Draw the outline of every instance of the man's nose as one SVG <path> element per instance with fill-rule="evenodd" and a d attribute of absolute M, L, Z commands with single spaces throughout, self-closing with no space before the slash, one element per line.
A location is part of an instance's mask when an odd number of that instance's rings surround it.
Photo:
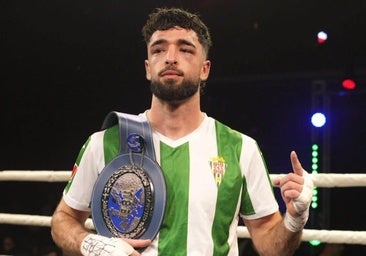
<path fill-rule="evenodd" d="M 177 50 L 174 46 L 172 46 L 170 47 L 169 48 L 167 52 L 166 59 L 166 64 L 176 64 L 177 62 Z"/>

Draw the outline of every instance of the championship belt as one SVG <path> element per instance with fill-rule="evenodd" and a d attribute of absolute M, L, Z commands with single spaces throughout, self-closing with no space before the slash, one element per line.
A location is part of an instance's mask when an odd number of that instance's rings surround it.
<path fill-rule="evenodd" d="M 94 226 L 98 234 L 109 237 L 116 237 L 149 239 L 153 240 L 159 230 L 164 214 L 166 198 L 166 187 L 164 177 L 161 169 L 155 158 L 151 127 L 145 119 L 139 116 L 116 112 L 110 112 L 103 121 L 102 130 L 117 124 L 119 125 L 120 145 L 119 154 L 109 163 L 104 168 L 100 174 L 94 186 L 92 195 L 91 210 Z"/>

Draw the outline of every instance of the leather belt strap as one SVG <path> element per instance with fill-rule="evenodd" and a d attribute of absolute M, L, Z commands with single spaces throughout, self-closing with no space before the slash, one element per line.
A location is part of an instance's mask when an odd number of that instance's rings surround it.
<path fill-rule="evenodd" d="M 106 116 L 102 125 L 102 129 L 108 128 L 118 123 L 119 127 L 120 141 L 120 145 L 119 154 L 128 153 L 130 149 L 137 153 L 142 152 L 138 150 L 134 150 L 128 147 L 128 143 L 125 142 L 131 134 L 135 134 L 139 135 L 143 137 L 143 141 L 139 141 L 144 144 L 142 146 L 146 149 L 145 154 L 153 160 L 156 160 L 154 148 L 153 144 L 152 131 L 151 127 L 147 121 L 147 120 L 140 116 L 113 111 Z"/>

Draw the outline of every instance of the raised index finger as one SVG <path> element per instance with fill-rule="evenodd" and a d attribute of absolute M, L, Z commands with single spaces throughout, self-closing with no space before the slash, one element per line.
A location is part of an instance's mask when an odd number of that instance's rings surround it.
<path fill-rule="evenodd" d="M 303 169 L 301 164 L 299 160 L 295 151 L 292 151 L 290 155 L 291 162 L 294 173 L 299 175 L 302 176 L 303 174 Z"/>

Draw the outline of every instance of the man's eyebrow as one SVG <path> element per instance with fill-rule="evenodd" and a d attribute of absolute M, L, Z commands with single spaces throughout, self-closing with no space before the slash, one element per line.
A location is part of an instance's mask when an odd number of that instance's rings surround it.
<path fill-rule="evenodd" d="M 160 39 L 155 41 L 149 46 L 152 47 L 153 47 L 153 46 L 165 43 L 167 43 L 167 40 L 164 39 Z"/>
<path fill-rule="evenodd" d="M 178 41 L 178 45 L 184 45 L 191 46 L 195 48 L 197 47 L 192 43 L 191 42 L 184 39 L 179 39 Z"/>
<path fill-rule="evenodd" d="M 196 46 L 194 44 L 187 40 L 183 39 L 178 39 L 178 45 L 185 45 L 190 46 L 196 48 Z M 153 47 L 157 45 L 163 44 L 169 42 L 165 39 L 159 39 L 155 41 L 149 46 L 152 47 Z"/>

